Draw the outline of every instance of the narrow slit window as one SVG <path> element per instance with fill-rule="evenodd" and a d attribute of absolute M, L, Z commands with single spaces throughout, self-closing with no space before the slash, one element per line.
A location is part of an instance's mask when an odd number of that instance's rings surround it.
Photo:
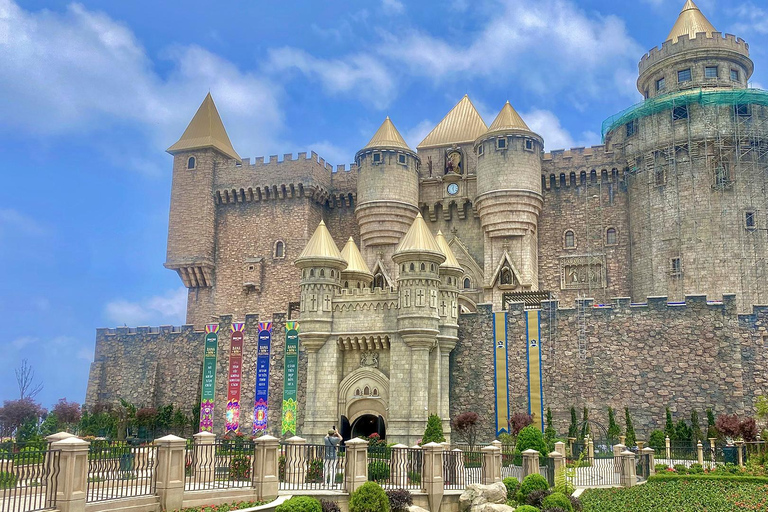
<path fill-rule="evenodd" d="M 745 213 L 745 227 L 748 229 L 755 229 L 756 227 L 756 221 L 755 212 L 751 211 L 749 211 Z"/>
<path fill-rule="evenodd" d="M 565 232 L 565 236 L 564 240 L 565 248 L 574 248 L 575 246 L 575 235 L 573 231 L 569 230 Z"/>
<path fill-rule="evenodd" d="M 190 170 L 195 169 L 196 165 L 196 158 L 194 157 L 189 157 L 187 167 Z"/>

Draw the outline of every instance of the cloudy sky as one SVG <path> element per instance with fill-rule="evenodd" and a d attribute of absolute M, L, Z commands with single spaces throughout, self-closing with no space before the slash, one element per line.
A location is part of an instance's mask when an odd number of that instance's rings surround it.
<path fill-rule="evenodd" d="M 166 245 L 171 159 L 163 150 L 175 142 L 210 89 L 236 149 L 243 158 L 314 150 L 333 164 L 348 164 L 388 114 L 413 147 L 466 92 L 489 124 L 508 99 L 533 129 L 543 135 L 548 149 L 597 144 L 603 119 L 641 100 L 635 88 L 638 61 L 645 51 L 663 42 L 685 0 L 639 0 L 633 3 L 604 0 L 456 0 L 258 1 L 110 2 L 87 0 L 79 3 L 0 0 L 0 166 L 4 184 L 0 189 L 0 313 L 6 332 L 1 341 L 3 369 L 0 373 L 0 400 L 18 397 L 12 369 L 27 357 L 45 386 L 39 398 L 48 407 L 61 397 L 83 401 L 96 327 L 177 324 L 184 322 L 185 293 L 176 274 L 163 268 Z M 700 0 L 699 5 L 717 29 L 734 33 L 750 42 L 757 69 L 751 86 L 768 85 L 768 10 L 763 2 Z"/>

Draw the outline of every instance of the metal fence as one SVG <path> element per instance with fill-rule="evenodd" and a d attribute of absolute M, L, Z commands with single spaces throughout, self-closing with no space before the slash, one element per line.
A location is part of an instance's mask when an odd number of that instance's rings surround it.
<path fill-rule="evenodd" d="M 88 475 L 86 501 L 93 502 L 132 497 L 151 495 L 155 495 L 155 463 L 157 451 L 157 447 L 153 445 L 131 446 L 122 441 L 95 441 L 90 444 L 88 459 Z"/>
<path fill-rule="evenodd" d="M 222 439 L 210 444 L 199 444 L 187 443 L 185 457 L 185 490 L 193 491 L 197 490 L 224 489 L 251 486 L 251 473 L 254 444 L 251 440 L 241 440 L 233 441 Z"/>
<path fill-rule="evenodd" d="M 17 451 L 0 451 L 0 512 L 29 512 L 56 508 L 56 485 L 59 472 L 60 451 L 42 449 L 31 446 Z"/>
<path fill-rule="evenodd" d="M 482 483 L 482 474 L 483 454 L 479 451 L 463 451 L 458 450 L 448 451 L 443 453 L 444 459 L 443 476 L 445 489 L 464 489 L 469 485 Z"/>
<path fill-rule="evenodd" d="M 339 490 L 343 489 L 346 457 L 345 449 L 337 447 L 327 447 L 323 445 L 299 444 L 282 444 L 279 462 L 279 490 Z M 371 474 L 373 461 L 369 460 L 369 480 L 374 480 L 375 474 Z M 375 471 L 383 467 L 375 464 Z"/>
<path fill-rule="evenodd" d="M 422 449 L 381 447 L 369 447 L 368 452 L 368 480 L 373 481 L 385 488 L 399 488 L 417 490 L 421 488 L 424 455 Z"/>

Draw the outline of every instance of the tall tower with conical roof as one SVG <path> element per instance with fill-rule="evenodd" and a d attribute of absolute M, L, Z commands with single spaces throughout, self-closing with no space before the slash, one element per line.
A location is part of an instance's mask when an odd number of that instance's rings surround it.
<path fill-rule="evenodd" d="M 476 208 L 484 231 L 485 255 L 486 297 L 492 297 L 494 308 L 502 308 L 502 295 L 505 290 L 538 291 L 538 218 L 543 205 L 541 186 L 541 160 L 543 148 L 543 139 L 531 130 L 507 101 L 487 131 L 475 140 L 475 150 L 478 156 Z M 508 274 L 496 272 L 498 264 L 509 264 L 510 257 L 515 266 Z M 516 277 L 510 280 L 492 282 L 488 276 L 511 275 Z"/>
<path fill-rule="evenodd" d="M 420 160 L 416 153 L 408 146 L 388 116 L 368 144 L 355 155 L 358 168 L 356 217 L 360 228 L 361 250 L 363 257 L 370 267 L 375 269 L 376 265 L 390 266 L 391 258 L 394 249 L 403 236 L 407 232 L 418 212 L 418 198 L 419 190 L 418 169 Z M 396 271 L 389 274 L 395 276 Z"/>
<path fill-rule="evenodd" d="M 195 115 L 179 140 L 166 151 L 174 156 L 166 267 L 177 272 L 185 286 L 189 289 L 187 305 L 187 322 L 199 325 L 211 320 L 204 312 L 212 310 L 212 288 L 215 278 L 215 221 L 216 215 L 213 191 L 217 166 L 223 166 L 233 161 L 240 162 L 240 158 L 231 143 L 210 93 L 208 93 Z"/>

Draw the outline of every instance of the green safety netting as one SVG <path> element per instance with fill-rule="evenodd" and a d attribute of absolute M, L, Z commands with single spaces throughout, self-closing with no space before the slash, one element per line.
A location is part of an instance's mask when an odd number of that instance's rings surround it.
<path fill-rule="evenodd" d="M 751 104 L 768 106 L 768 91 L 757 89 L 720 90 L 695 89 L 683 91 L 663 95 L 646 100 L 608 118 L 602 124 L 602 138 L 604 143 L 607 134 L 617 128 L 637 119 L 679 106 L 697 103 L 701 105 L 728 105 Z"/>

